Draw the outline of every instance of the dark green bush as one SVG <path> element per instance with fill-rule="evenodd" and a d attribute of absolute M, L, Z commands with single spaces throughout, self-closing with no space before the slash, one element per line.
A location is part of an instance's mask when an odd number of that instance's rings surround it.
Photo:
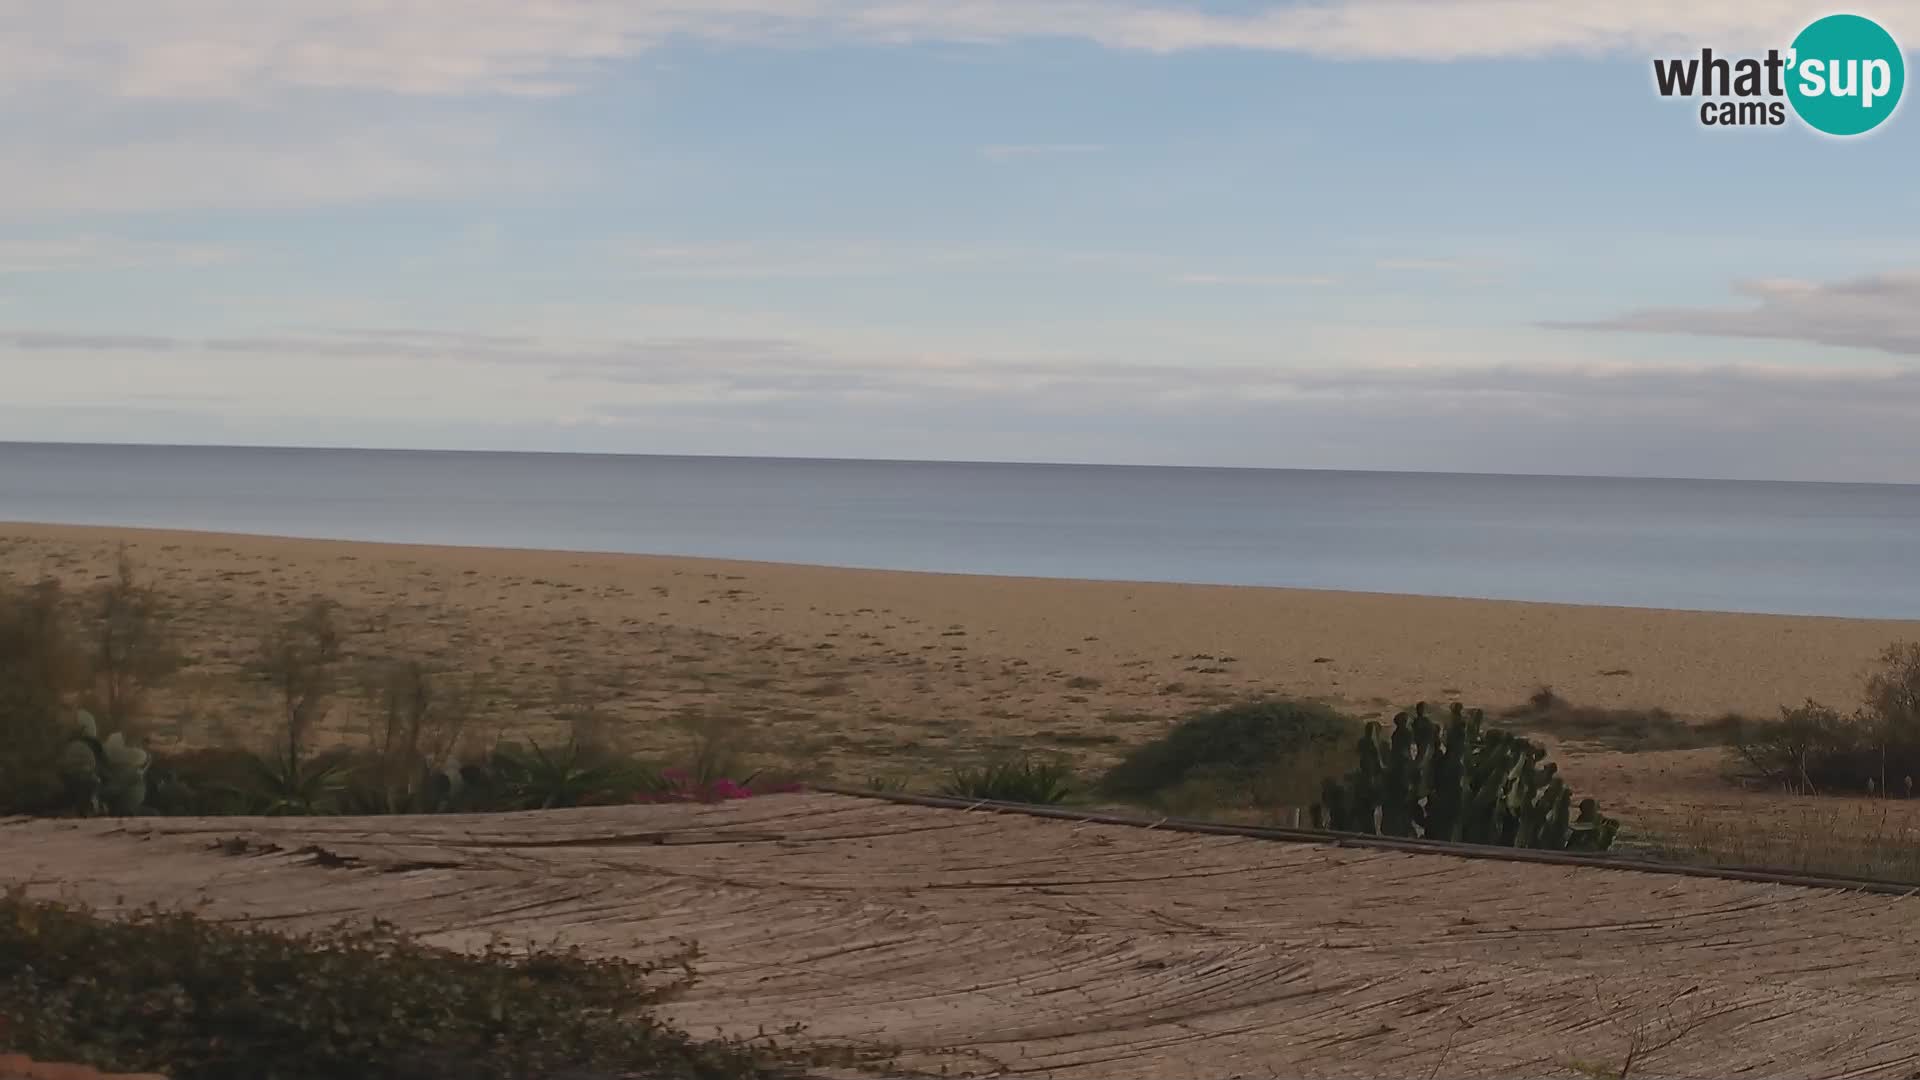
<path fill-rule="evenodd" d="M 662 790 L 666 786 L 659 773 L 628 758 L 571 739 L 567 743 L 547 748 L 529 740 L 524 749 L 505 744 L 494 751 L 482 770 L 463 769 L 464 780 L 489 794 L 483 797 L 499 809 L 545 809 L 632 801 L 637 794 Z"/>
<path fill-rule="evenodd" d="M 74 718 L 68 702 L 87 687 L 89 674 L 85 647 L 69 601 L 57 582 L 46 580 L 24 588 L 0 580 L 0 813 L 35 813 L 56 810 L 67 796 L 57 761 L 70 736 Z"/>
<path fill-rule="evenodd" d="M 204 921 L 190 914 L 145 910 L 121 922 L 61 904 L 26 900 L 17 891 L 0 896 L 0 1040 L 7 1049 L 45 1060 L 76 1061 L 114 1070 L 162 1071 L 175 1080 L 454 1080 L 545 1077 L 573 1068 L 661 1079 L 773 1076 L 787 1056 L 733 1042 L 700 1042 L 653 1019 L 648 1008 L 689 981 L 687 953 L 662 966 L 588 957 L 575 950 L 517 951 L 497 942 L 475 955 L 422 946 L 387 925 L 292 935 Z"/>
<path fill-rule="evenodd" d="M 384 767 L 389 759 L 374 751 L 331 750 L 301 758 L 294 773 L 287 772 L 294 760 L 277 754 L 261 756 L 240 751 L 198 750 L 157 754 L 149 772 L 148 808 L 155 813 L 178 815 L 376 815 L 402 813 L 491 812 L 624 803 L 668 788 L 659 770 L 625 755 L 572 741 L 547 747 L 531 740 L 523 746 L 504 745 L 475 760 L 425 772 L 401 793 Z"/>
<path fill-rule="evenodd" d="M 260 801 L 254 793 L 258 756 L 242 750 L 204 748 L 200 749 L 156 752 L 148 771 L 148 806 L 155 813 L 166 815 L 198 816 L 261 813 Z"/>
<path fill-rule="evenodd" d="M 956 797 L 1031 804 L 1054 804 L 1064 801 L 1071 793 L 1071 771 L 1064 763 L 1029 756 L 999 759 L 977 767 L 956 769 L 940 794 Z"/>
<path fill-rule="evenodd" d="M 1317 797 L 1319 781 L 1344 767 L 1345 748 L 1359 730 L 1357 723 L 1323 704 L 1283 700 L 1259 700 L 1198 713 L 1183 720 L 1161 737 L 1137 748 L 1104 775 L 1098 789 L 1107 796 L 1130 801 L 1158 801 L 1199 786 L 1227 792 L 1243 792 L 1249 804 L 1305 806 Z"/>
<path fill-rule="evenodd" d="M 1811 700 L 1796 708 L 1783 708 L 1779 720 L 1738 724 L 1731 743 L 1735 759 L 1770 782 L 1803 793 L 1833 792 L 1911 796 L 1920 782 L 1920 642 L 1889 645 L 1866 681 L 1862 707 L 1848 715 Z"/>
<path fill-rule="evenodd" d="M 1811 700 L 1794 708 L 1782 708 L 1779 720 L 1744 722 L 1733 735 L 1732 750 L 1738 762 L 1749 767 L 1768 782 L 1797 793 L 1815 794 L 1824 791 L 1863 792 L 1869 783 L 1879 786 L 1881 751 L 1875 724 L 1862 713 L 1848 715 Z M 1893 759 L 1898 771 L 1902 755 L 1896 753 Z"/>

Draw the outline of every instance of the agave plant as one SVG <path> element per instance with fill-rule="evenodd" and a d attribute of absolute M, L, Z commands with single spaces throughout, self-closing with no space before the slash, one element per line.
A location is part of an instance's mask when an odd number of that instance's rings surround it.
<path fill-rule="evenodd" d="M 309 759 L 288 755 L 255 756 L 250 762 L 250 795 L 259 812 L 269 815 L 309 815 L 332 813 L 351 774 L 350 763 L 342 756 L 326 756 Z"/>
<path fill-rule="evenodd" d="M 975 768 L 955 769 L 941 794 L 956 797 L 1033 804 L 1052 804 L 1064 801 L 1071 792 L 1071 771 L 1064 763 L 1026 756 L 996 760 Z"/>
<path fill-rule="evenodd" d="M 491 759 L 493 785 L 509 804 L 518 809 L 544 809 L 576 806 L 625 791 L 661 789 L 665 786 L 659 777 L 629 763 L 608 759 L 573 739 L 559 747 L 547 748 L 529 739 L 524 750 L 507 744 L 496 749 Z"/>

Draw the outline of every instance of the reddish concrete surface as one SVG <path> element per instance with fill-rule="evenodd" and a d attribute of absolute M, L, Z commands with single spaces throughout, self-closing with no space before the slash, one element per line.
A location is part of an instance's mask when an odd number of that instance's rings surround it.
<path fill-rule="evenodd" d="M 137 1074 L 124 1074 L 104 1073 L 88 1066 L 34 1061 L 22 1054 L 0 1054 L 0 1080 L 168 1080 L 162 1075 L 149 1073 Z"/>

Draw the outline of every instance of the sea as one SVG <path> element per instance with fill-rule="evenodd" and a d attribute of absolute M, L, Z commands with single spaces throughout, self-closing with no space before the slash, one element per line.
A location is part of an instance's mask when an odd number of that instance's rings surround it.
<path fill-rule="evenodd" d="M 147 527 L 392 542 L 660 554 L 953 573 L 1270 586 L 1662 608 L 1920 620 L 1920 486 L 1869 484 L 1215 468 L 483 452 L 0 443 L 0 520 Z"/>

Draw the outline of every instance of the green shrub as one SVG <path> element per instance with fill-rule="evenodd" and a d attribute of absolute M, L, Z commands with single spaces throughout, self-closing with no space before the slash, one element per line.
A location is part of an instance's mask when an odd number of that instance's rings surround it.
<path fill-rule="evenodd" d="M 90 592 L 82 616 L 89 663 L 89 686 L 85 697 L 106 731 L 124 731 L 143 718 L 147 694 L 182 666 L 184 659 L 176 649 L 170 627 L 172 614 L 159 594 L 139 580 L 135 567 L 123 549 L 118 557 L 115 577 Z"/>
<path fill-rule="evenodd" d="M 287 935 L 150 909 L 118 922 L 58 903 L 28 901 L 17 891 L 0 896 L 0 1010 L 7 1049 L 45 1060 L 75 1061 L 115 1070 L 161 1071 L 177 1080 L 329 1080 L 342 1077 L 400 1080 L 545 1077 L 566 1069 L 588 1069 L 653 1078 L 730 1078 L 768 1075 L 780 1062 L 768 1051 L 730 1042 L 699 1042 L 651 1017 L 647 1009 L 689 981 L 688 952 L 661 966 L 587 957 L 576 950 L 516 951 L 497 941 L 476 955 L 425 947 L 387 925 Z"/>
<path fill-rule="evenodd" d="M 260 813 L 259 800 L 253 793 L 258 757 L 243 750 L 213 748 L 156 752 L 148 771 L 148 806 L 153 812 L 166 815 L 203 816 Z"/>
<path fill-rule="evenodd" d="M 249 812 L 272 816 L 302 816 L 338 813 L 354 765 L 346 753 L 335 751 L 315 755 L 283 754 L 260 755 L 252 758 L 249 779 L 243 790 L 249 801 Z"/>
<path fill-rule="evenodd" d="M 22 588 L 0 580 L 0 813 L 36 813 L 54 810 L 67 798 L 58 761 L 71 734 L 72 716 L 68 701 L 86 688 L 88 676 L 85 652 L 65 594 L 57 582 L 48 579 Z"/>
<path fill-rule="evenodd" d="M 995 760 L 978 767 L 955 769 L 940 794 L 955 797 L 1032 804 L 1054 804 L 1064 801 L 1071 793 L 1071 771 L 1064 763 L 1027 756 Z"/>
<path fill-rule="evenodd" d="M 1863 706 L 1850 715 L 1810 700 L 1797 708 L 1783 708 L 1779 720 L 1743 723 L 1736 728 L 1731 747 L 1736 760 L 1769 781 L 1800 793 L 1838 792 L 1912 796 L 1920 779 L 1920 642 L 1891 644 L 1879 657 L 1879 666 L 1866 678 Z"/>
<path fill-rule="evenodd" d="M 488 794 L 479 796 L 499 809 L 545 809 L 630 801 L 633 795 L 665 787 L 657 773 L 631 760 L 574 740 L 555 747 L 544 747 L 530 739 L 524 749 L 505 744 L 496 750 L 483 768 L 462 770 L 466 778 Z"/>
<path fill-rule="evenodd" d="M 1731 748 L 1738 762 L 1747 766 L 1767 781 L 1793 792 L 1810 794 L 1839 790 L 1859 792 L 1870 782 L 1877 783 L 1880 770 L 1880 753 L 1873 722 L 1861 713 L 1846 715 L 1810 699 L 1799 707 L 1782 708 L 1779 720 L 1748 722 L 1736 729 Z"/>
<path fill-rule="evenodd" d="M 384 814 L 425 813 L 448 809 L 460 778 L 454 756 L 477 695 L 478 680 L 447 680 L 445 673 L 418 659 L 392 656 L 373 665 L 365 675 L 364 689 L 370 704 L 366 747 L 355 755 L 343 800 L 350 813 Z"/>
<path fill-rule="evenodd" d="M 1161 737 L 1137 748 L 1101 778 L 1099 791 L 1120 800 L 1159 802 L 1178 800 L 1202 790 L 1242 794 L 1246 803 L 1258 805 L 1307 805 L 1315 799 L 1321 779 L 1340 772 L 1348 742 L 1359 731 L 1357 723 L 1322 704 L 1282 700 L 1259 700 L 1198 713 L 1183 720 Z"/>
<path fill-rule="evenodd" d="M 1453 705 L 1445 728 L 1428 716 L 1425 702 L 1395 716 L 1390 736 L 1372 721 L 1355 744 L 1356 768 L 1343 779 L 1326 781 L 1321 802 L 1313 807 L 1315 825 L 1343 831 L 1524 848 L 1597 851 L 1610 847 L 1620 823 L 1600 814 L 1595 799 L 1582 799 L 1575 814 L 1571 788 L 1557 774 L 1557 765 L 1545 761 L 1546 750 L 1521 737 L 1483 726 L 1483 713 Z"/>

